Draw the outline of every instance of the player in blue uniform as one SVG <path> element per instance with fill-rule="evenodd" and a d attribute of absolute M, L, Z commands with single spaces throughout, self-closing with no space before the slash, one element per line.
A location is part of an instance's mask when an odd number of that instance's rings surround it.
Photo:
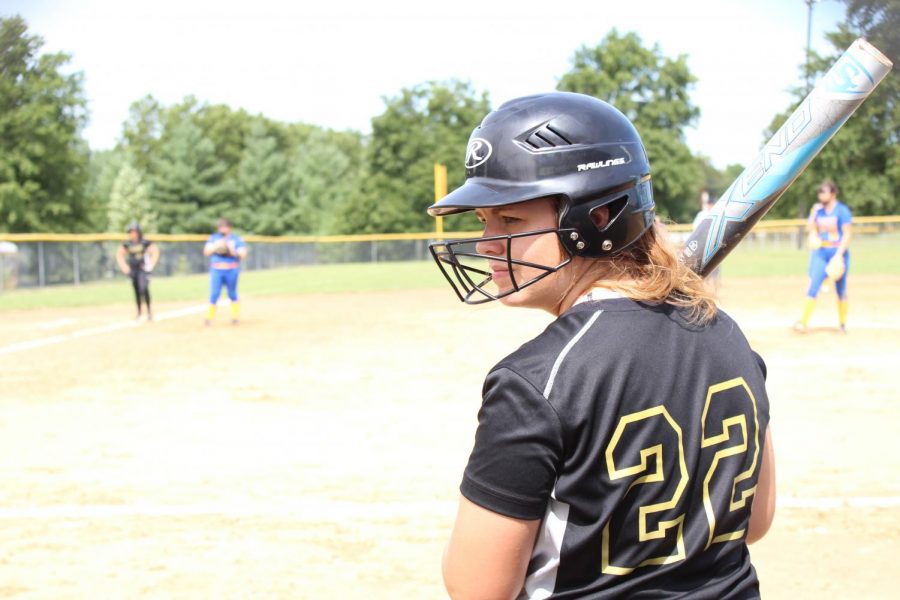
<path fill-rule="evenodd" d="M 765 535 L 774 514 L 774 466 L 763 360 L 753 352 L 736 323 L 717 307 L 711 289 L 681 261 L 663 229 L 655 222 L 649 163 L 637 131 L 623 114 L 602 101 L 578 94 L 554 93 L 513 99 L 489 114 L 473 133 L 466 154 L 466 183 L 428 209 L 433 216 L 473 211 L 485 229 L 481 237 L 432 243 L 432 255 L 461 300 L 473 304 L 497 300 L 506 306 L 544 309 L 555 317 L 544 331 L 499 362 L 486 376 L 474 445 L 462 478 L 459 509 L 443 563 L 444 581 L 452 598 L 607 599 L 629 598 L 746 600 L 759 598 L 759 583 L 746 546 Z"/>
<path fill-rule="evenodd" d="M 849 246 L 852 235 L 852 215 L 848 206 L 838 200 L 838 188 L 834 182 L 826 180 L 818 188 L 818 202 L 812 206 L 806 229 L 817 246 L 812 252 L 808 271 L 810 280 L 806 302 L 801 318 L 795 325 L 795 330 L 802 333 L 807 331 L 808 322 L 814 309 L 817 296 L 826 278 L 833 277 L 838 299 L 839 325 L 841 332 L 846 332 L 846 322 L 848 309 L 847 298 L 847 276 L 849 269 Z"/>
<path fill-rule="evenodd" d="M 225 218 L 220 218 L 217 223 L 218 231 L 210 236 L 204 247 L 204 255 L 210 258 L 210 294 L 208 311 L 205 323 L 209 325 L 215 317 L 216 307 L 223 285 L 227 288 L 227 293 L 231 303 L 231 315 L 233 324 L 237 324 L 239 320 L 239 302 L 237 288 L 241 262 L 247 255 L 247 247 L 243 239 L 232 231 L 232 226 L 229 220 Z"/>

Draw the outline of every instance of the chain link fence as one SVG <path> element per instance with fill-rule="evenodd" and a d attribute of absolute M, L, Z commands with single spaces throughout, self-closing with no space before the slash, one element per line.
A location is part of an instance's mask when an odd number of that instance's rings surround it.
<path fill-rule="evenodd" d="M 117 277 L 116 251 L 122 242 L 120 237 L 112 235 L 58 235 L 0 234 L 0 290 L 84 283 Z M 432 239 L 474 236 L 478 233 L 447 233 L 442 235 L 433 233 L 395 234 L 321 237 L 269 238 L 258 236 L 245 236 L 250 251 L 241 268 L 247 270 L 267 269 L 333 263 L 425 260 L 429 258 L 428 244 Z M 204 236 L 147 235 L 149 239 L 160 245 L 161 258 L 153 273 L 158 277 L 202 273 L 207 270 L 208 260 L 203 254 Z M 788 220 L 784 221 L 761 221 L 741 243 L 741 251 L 762 247 L 790 247 L 805 250 L 805 220 Z M 864 237 L 870 241 L 895 237 L 900 233 L 900 216 L 862 217 L 854 219 L 854 238 Z M 667 227 L 676 243 L 683 241 L 690 232 L 690 226 L 675 225 Z"/>
<path fill-rule="evenodd" d="M 6 243 L 0 254 L 0 291 L 4 290 L 84 283 L 115 278 L 118 274 L 116 254 L 121 241 L 49 241 L 41 240 Z M 249 254 L 241 269 L 252 270 L 335 263 L 424 260 L 429 257 L 427 238 L 408 240 L 379 240 L 336 242 L 308 242 L 284 243 L 248 242 Z M 158 277 L 203 273 L 208 270 L 208 258 L 203 255 L 204 241 L 158 241 L 160 259 L 154 270 L 154 275 Z"/>

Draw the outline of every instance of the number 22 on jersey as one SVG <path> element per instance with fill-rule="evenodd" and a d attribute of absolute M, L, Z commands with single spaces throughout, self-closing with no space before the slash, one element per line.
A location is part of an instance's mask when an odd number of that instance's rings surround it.
<path fill-rule="evenodd" d="M 611 575 L 626 575 L 643 566 L 668 564 L 684 560 L 686 555 L 683 535 L 687 514 L 677 510 L 692 475 L 686 464 L 682 429 L 663 405 L 622 416 L 605 451 L 607 473 L 612 481 L 630 479 L 625 496 L 642 493 L 641 498 L 653 498 L 645 503 L 625 502 L 623 507 L 613 513 L 603 530 L 602 551 L 602 572 Z M 714 544 L 742 539 L 756 485 L 753 477 L 759 461 L 759 428 L 757 402 L 750 388 L 742 376 L 709 386 L 702 413 L 699 468 L 703 470 L 703 504 L 708 530 L 705 550 Z M 617 534 L 626 539 L 615 540 Z"/>

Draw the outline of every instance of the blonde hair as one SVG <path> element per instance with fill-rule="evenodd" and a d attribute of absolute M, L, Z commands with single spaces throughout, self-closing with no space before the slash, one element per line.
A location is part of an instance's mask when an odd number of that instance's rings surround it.
<path fill-rule="evenodd" d="M 593 284 L 615 291 L 635 301 L 658 303 L 665 303 L 688 310 L 690 319 L 697 324 L 705 324 L 715 317 L 717 310 L 714 291 L 703 279 L 682 262 L 663 225 L 656 223 L 637 241 L 623 252 L 609 259 L 593 261 L 586 274 L 594 277 Z"/>

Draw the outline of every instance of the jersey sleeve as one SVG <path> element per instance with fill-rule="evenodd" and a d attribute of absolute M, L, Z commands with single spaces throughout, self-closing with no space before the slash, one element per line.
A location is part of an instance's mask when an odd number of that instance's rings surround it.
<path fill-rule="evenodd" d="M 762 374 L 764 380 L 767 379 L 767 366 L 763 358 L 755 351 L 751 351 L 754 358 L 759 367 Z"/>
<path fill-rule="evenodd" d="M 514 518 L 525 519 L 542 519 L 557 477 L 558 467 L 561 463 L 563 454 L 562 429 L 558 416 L 540 392 L 526 380 L 509 369 L 501 368 L 489 374 L 485 384 L 474 448 L 468 462 L 460 489 L 464 497 L 483 508 Z"/>
<path fill-rule="evenodd" d="M 242 237 L 237 236 L 236 238 L 235 245 L 235 249 L 238 249 L 246 247 L 246 244 Z"/>
<path fill-rule="evenodd" d="M 845 205 L 841 205 L 841 209 L 838 214 L 838 220 L 841 227 L 848 224 L 852 224 L 852 214 L 849 208 Z"/>

